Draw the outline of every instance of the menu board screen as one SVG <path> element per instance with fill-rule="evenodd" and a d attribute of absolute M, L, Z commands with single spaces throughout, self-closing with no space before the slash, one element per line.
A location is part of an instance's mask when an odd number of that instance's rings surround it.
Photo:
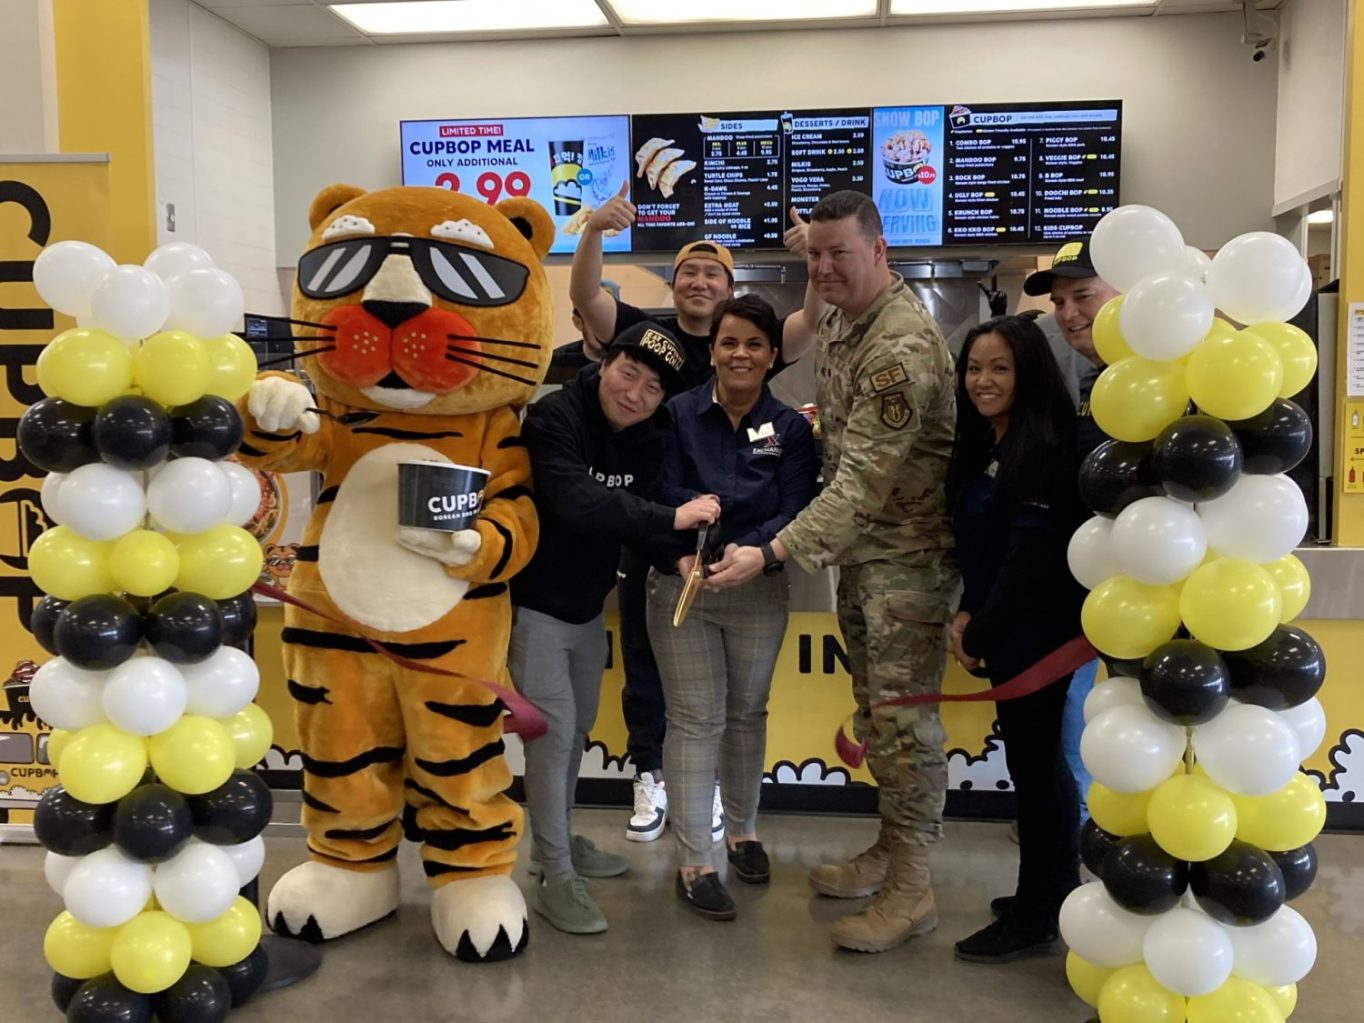
<path fill-rule="evenodd" d="M 872 196 L 882 217 L 884 235 L 891 246 L 936 246 L 942 244 L 944 137 L 944 108 L 940 106 L 877 108 L 872 112 L 874 127 L 872 154 L 874 170 Z"/>

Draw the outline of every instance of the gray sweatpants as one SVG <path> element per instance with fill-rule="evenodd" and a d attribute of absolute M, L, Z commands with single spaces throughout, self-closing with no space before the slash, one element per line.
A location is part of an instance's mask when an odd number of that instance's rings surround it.
<path fill-rule="evenodd" d="M 669 810 L 682 866 L 718 866 L 711 834 L 713 787 L 718 772 L 727 833 L 736 836 L 754 834 L 765 759 L 767 708 L 772 676 L 787 624 L 788 583 L 784 575 L 761 576 L 741 586 L 716 592 L 700 591 L 682 627 L 674 629 L 671 618 L 683 585 L 680 577 L 651 571 L 648 584 L 648 630 L 663 684 L 667 710 L 667 731 L 664 744 L 664 774 L 667 779 Z"/>
<path fill-rule="evenodd" d="M 601 681 L 608 654 L 607 638 L 601 615 L 578 626 L 539 612 L 520 607 L 515 608 L 508 657 L 508 669 L 515 689 L 542 712 L 549 728 L 544 736 L 525 745 L 525 794 L 532 827 L 534 856 L 549 877 L 571 871 L 570 818 L 585 741 L 597 715 Z"/>

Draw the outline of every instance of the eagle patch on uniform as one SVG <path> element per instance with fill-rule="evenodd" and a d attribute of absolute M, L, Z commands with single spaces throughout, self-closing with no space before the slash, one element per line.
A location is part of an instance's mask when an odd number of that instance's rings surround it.
<path fill-rule="evenodd" d="M 872 395 L 879 394 L 908 381 L 908 374 L 901 364 L 897 363 L 891 366 L 881 369 L 870 374 L 869 379 Z"/>
<path fill-rule="evenodd" d="M 901 429 L 910 421 L 911 411 L 903 393 L 896 393 L 882 396 L 880 418 L 885 425 L 894 429 Z"/>

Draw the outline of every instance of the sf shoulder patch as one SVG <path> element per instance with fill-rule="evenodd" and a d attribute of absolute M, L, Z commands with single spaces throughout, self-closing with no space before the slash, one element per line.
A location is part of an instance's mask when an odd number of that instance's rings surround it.
<path fill-rule="evenodd" d="M 911 410 L 903 393 L 895 393 L 883 396 L 881 400 L 881 407 L 880 418 L 885 425 L 896 430 L 903 428 L 909 421 L 911 417 Z"/>
<path fill-rule="evenodd" d="M 869 376 L 870 393 L 874 395 L 882 393 L 908 381 L 908 375 L 903 365 L 896 363 L 872 372 Z"/>

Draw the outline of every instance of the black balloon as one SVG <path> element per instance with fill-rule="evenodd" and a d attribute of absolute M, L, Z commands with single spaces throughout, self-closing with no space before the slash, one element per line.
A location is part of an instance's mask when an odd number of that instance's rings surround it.
<path fill-rule="evenodd" d="M 67 1023 L 150 1023 L 152 1016 L 152 1001 L 149 996 L 132 991 L 121 984 L 111 972 L 86 981 L 75 993 L 67 1010 Z"/>
<path fill-rule="evenodd" d="M 136 788 L 118 801 L 113 823 L 115 845 L 128 857 L 146 863 L 157 864 L 172 858 L 192 836 L 194 823 L 186 797 L 162 784 L 144 784 Z"/>
<path fill-rule="evenodd" d="M 1127 910 L 1144 915 L 1160 914 L 1176 906 L 1189 884 L 1189 864 L 1173 857 L 1162 849 L 1150 834 L 1123 837 L 1106 856 L 1103 863 L 1102 881 L 1113 900 Z"/>
<path fill-rule="evenodd" d="M 272 809 L 272 798 L 269 788 L 259 776 L 249 771 L 238 769 L 220 787 L 202 795 L 188 797 L 194 823 L 194 835 L 203 841 L 219 845 L 239 844 L 250 840 L 260 834 L 268 823 Z"/>
<path fill-rule="evenodd" d="M 1230 428 L 1223 421 L 1204 415 L 1194 415 L 1180 418 L 1165 428 L 1155 440 L 1151 458 L 1152 470 L 1169 496 L 1185 502 L 1209 501 L 1228 492 L 1239 477 L 1242 469 L 1242 453 L 1240 443 Z"/>
<path fill-rule="evenodd" d="M 232 997 L 229 982 L 216 970 L 202 965 L 191 965 L 175 984 L 154 996 L 153 1003 L 158 1023 L 221 1023 L 227 1016 L 232 1006 Z"/>
<path fill-rule="evenodd" d="M 223 628 L 222 615 L 215 601 L 198 593 L 188 592 L 176 592 L 163 597 L 152 604 L 145 618 L 145 630 L 148 643 L 158 656 L 175 663 L 197 663 L 211 656 L 221 645 Z"/>
<path fill-rule="evenodd" d="M 248 957 L 230 966 L 218 968 L 218 972 L 227 980 L 231 991 L 231 1004 L 234 1009 L 246 1003 L 265 981 L 269 967 L 268 955 L 262 945 L 258 944 Z"/>
<path fill-rule="evenodd" d="M 1136 659 L 1124 660 L 1101 655 L 1101 659 L 1105 666 L 1109 678 L 1123 677 L 1132 678 L 1139 678 L 1143 663 L 1143 659 Z"/>
<path fill-rule="evenodd" d="M 1234 840 L 1225 852 L 1211 860 L 1191 864 L 1189 882 L 1199 905 L 1209 915 L 1223 924 L 1244 926 L 1264 922 L 1284 904 L 1286 892 L 1285 880 L 1279 867 L 1267 852 L 1246 842 Z"/>
<path fill-rule="evenodd" d="M 83 465 L 99 461 L 100 457 L 94 446 L 92 425 L 96 412 L 94 408 L 76 405 L 58 398 L 45 398 L 29 407 L 20 419 L 17 429 L 17 443 L 23 455 L 38 468 L 47 472 L 67 473 Z"/>
<path fill-rule="evenodd" d="M 171 447 L 172 452 L 179 457 L 199 457 L 214 461 L 223 459 L 237 450 L 243 435 L 243 425 L 239 414 L 233 404 L 218 396 L 207 395 L 194 402 L 171 410 L 170 419 L 173 436 Z"/>
<path fill-rule="evenodd" d="M 235 646 L 244 645 L 254 632 L 257 622 L 257 608 L 253 595 L 248 591 L 231 598 L 217 601 L 223 620 L 223 643 Z"/>
<path fill-rule="evenodd" d="M 1285 884 L 1285 901 L 1292 901 L 1307 891 L 1315 880 L 1318 866 L 1318 859 L 1314 846 L 1309 844 L 1298 848 L 1280 852 L 1272 851 L 1268 853 L 1281 870 Z"/>
<path fill-rule="evenodd" d="M 1102 444 L 1087 456 L 1081 467 L 1079 481 L 1081 496 L 1085 504 L 1096 514 L 1114 517 L 1130 504 L 1142 498 L 1164 495 L 1165 491 L 1156 477 L 1151 460 L 1152 445 L 1148 443 L 1131 443 L 1111 440 Z"/>
<path fill-rule="evenodd" d="M 64 856 L 82 856 L 106 847 L 113 841 L 114 803 L 100 804 L 85 803 L 72 797 L 61 784 L 44 792 L 34 811 L 33 826 L 36 838 L 46 849 Z"/>
<path fill-rule="evenodd" d="M 43 649 L 55 656 L 58 652 L 55 641 L 54 632 L 56 623 L 61 612 L 71 603 L 49 595 L 43 598 L 34 608 L 30 616 L 29 627 L 35 639 Z"/>
<path fill-rule="evenodd" d="M 1186 726 L 1206 723 L 1219 714 L 1229 700 L 1231 688 L 1230 670 L 1216 650 L 1192 639 L 1174 639 L 1156 648 L 1145 660 L 1139 677 L 1142 695 L 1151 711 L 1164 719 Z"/>
<path fill-rule="evenodd" d="M 1103 879 L 1103 864 L 1109 852 L 1122 840 L 1121 836 L 1111 834 L 1100 827 L 1089 817 L 1082 826 L 1080 833 L 1080 853 L 1083 864 L 1097 877 Z"/>
<path fill-rule="evenodd" d="M 100 407 L 94 421 L 93 437 L 95 446 L 104 461 L 118 468 L 126 470 L 146 470 L 164 461 L 169 454 L 172 437 L 171 422 L 165 411 L 158 403 L 142 396 L 128 395 L 113 399 Z"/>
<path fill-rule="evenodd" d="M 1320 647 L 1308 633 L 1294 625 L 1284 625 L 1276 628 L 1264 642 L 1247 650 L 1222 653 L 1231 674 L 1232 695 L 1242 702 L 1254 704 L 1273 710 L 1282 710 L 1304 703 L 1315 695 L 1323 683 L 1326 669 L 1324 655 Z"/>
<path fill-rule="evenodd" d="M 87 981 L 80 979 L 67 977 L 54 972 L 51 983 L 51 995 L 54 1003 L 61 1013 L 65 1014 L 76 992 Z"/>
<path fill-rule="evenodd" d="M 133 656 L 142 638 L 142 620 L 136 608 L 124 598 L 106 593 L 82 597 L 70 603 L 57 619 L 53 635 L 58 654 L 79 668 L 92 671 L 107 670 L 118 666 Z"/>
<path fill-rule="evenodd" d="M 1313 435 L 1311 423 L 1305 412 L 1292 401 L 1276 398 L 1264 412 L 1250 419 L 1227 423 L 1240 441 L 1244 455 L 1243 472 L 1250 474 L 1277 474 L 1289 472 L 1309 454 Z"/>

